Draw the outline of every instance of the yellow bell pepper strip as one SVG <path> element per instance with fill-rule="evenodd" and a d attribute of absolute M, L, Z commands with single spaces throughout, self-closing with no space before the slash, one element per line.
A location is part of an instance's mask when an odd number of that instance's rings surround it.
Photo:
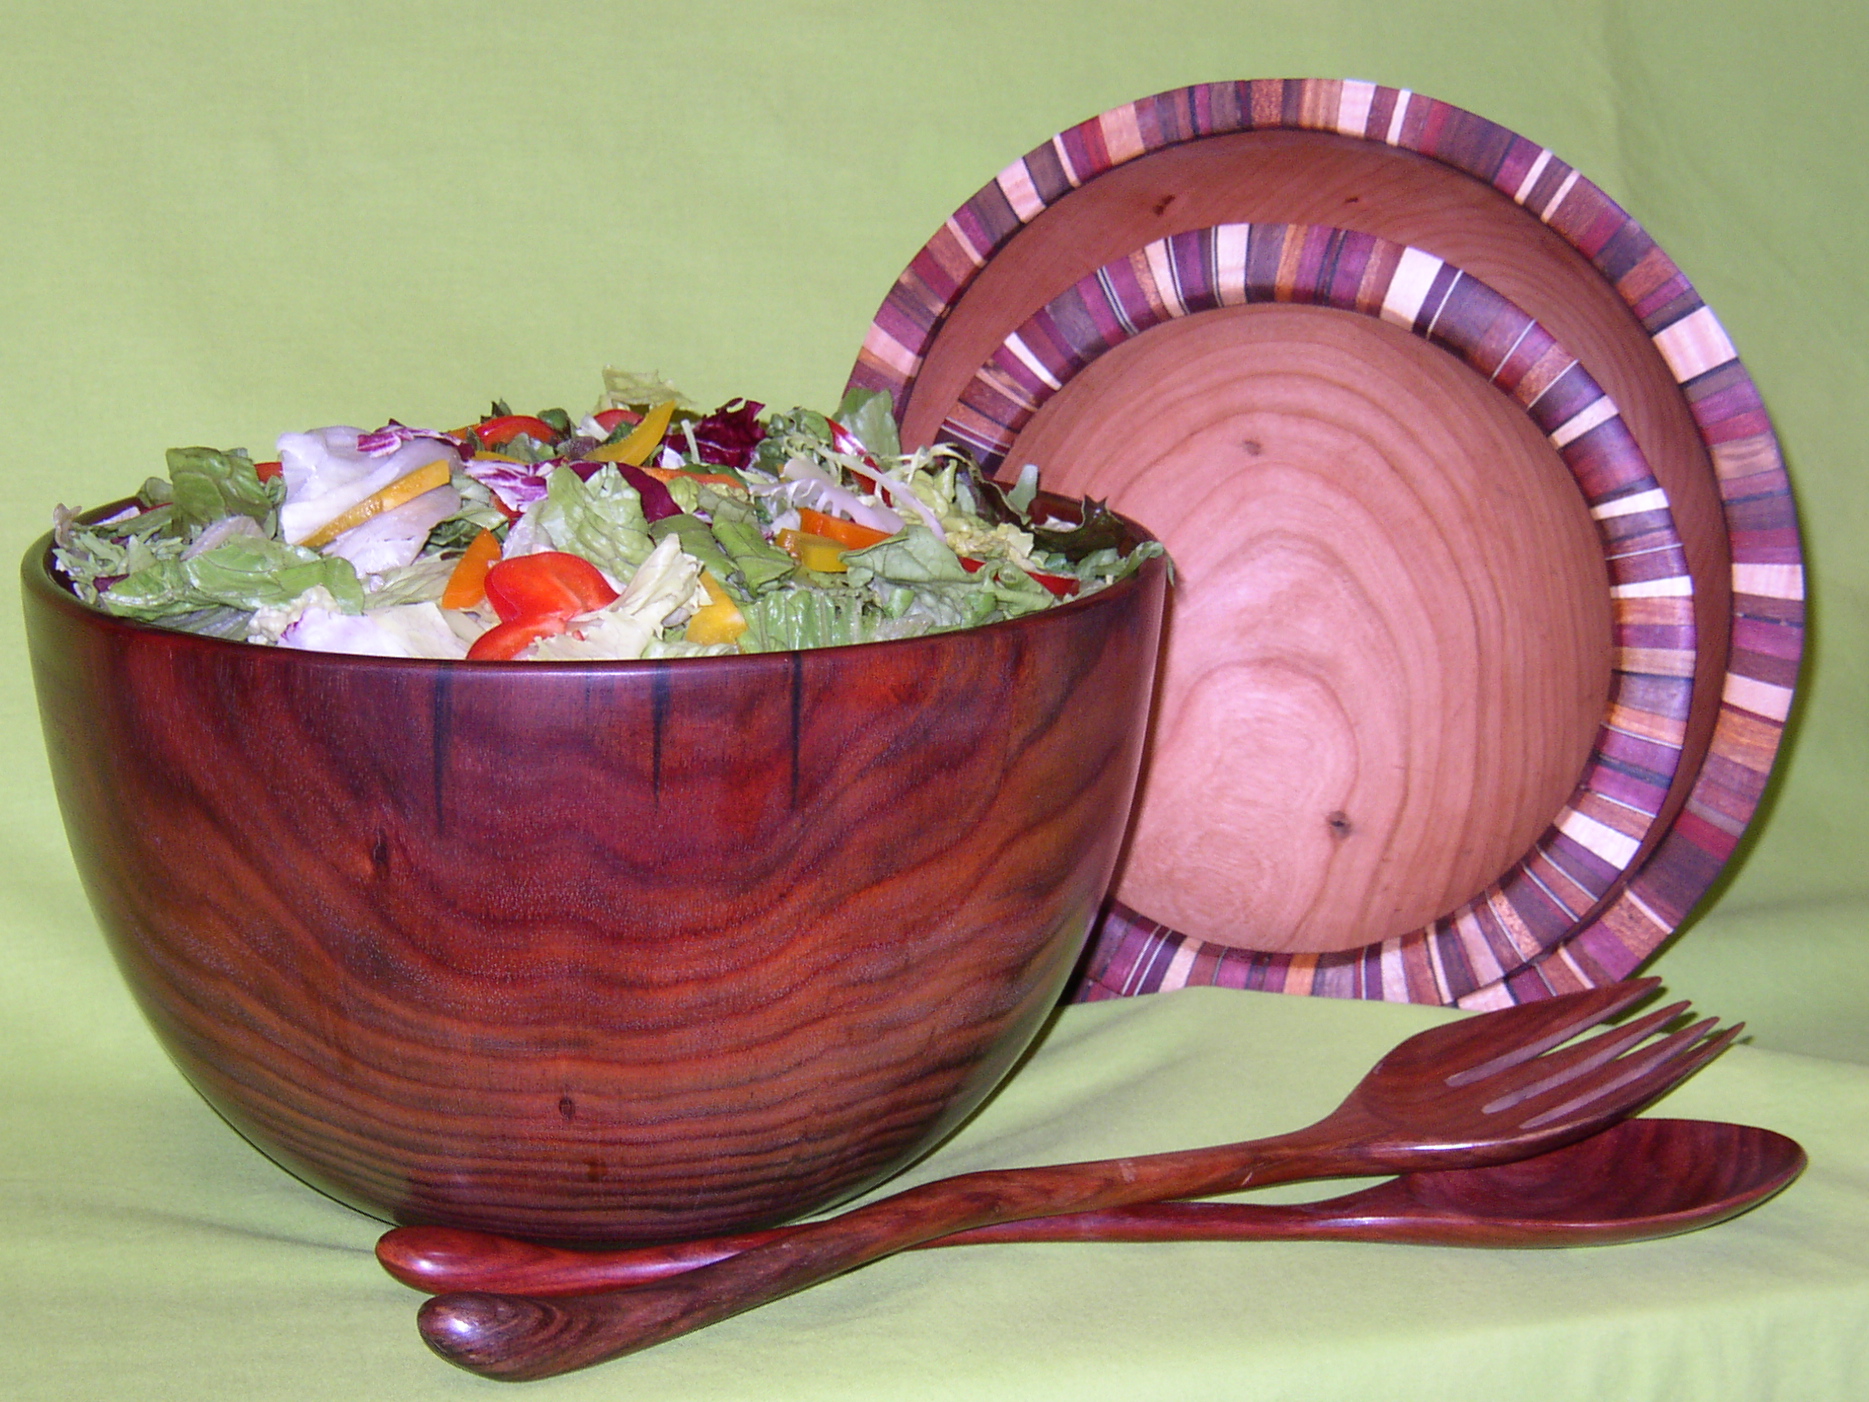
<path fill-rule="evenodd" d="M 748 624 L 733 598 L 710 571 L 702 571 L 700 580 L 710 600 L 708 604 L 694 612 L 688 623 L 684 636 L 687 641 L 703 645 L 732 644 L 746 631 Z"/>
<path fill-rule="evenodd" d="M 501 556 L 501 546 L 497 537 L 489 530 L 483 529 L 473 540 L 454 568 L 444 589 L 440 602 L 444 609 L 463 610 L 474 607 L 485 597 L 485 581 L 488 570 Z"/>
<path fill-rule="evenodd" d="M 800 530 L 781 530 L 776 537 L 778 545 L 796 558 L 805 568 L 822 573 L 848 572 L 843 558 L 844 545 L 829 537 Z"/>
<path fill-rule="evenodd" d="M 453 469 L 446 459 L 438 459 L 397 479 L 350 508 L 297 543 L 303 547 L 316 550 L 374 517 L 398 507 L 429 491 L 448 485 Z"/>
<path fill-rule="evenodd" d="M 587 454 L 587 460 L 620 463 L 639 467 L 648 460 L 662 443 L 675 408 L 674 401 L 667 401 L 652 408 L 629 435 L 615 443 L 602 446 Z"/>

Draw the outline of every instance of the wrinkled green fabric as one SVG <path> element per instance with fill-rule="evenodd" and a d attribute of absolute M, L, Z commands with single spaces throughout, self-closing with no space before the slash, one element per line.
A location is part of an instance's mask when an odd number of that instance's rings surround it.
<path fill-rule="evenodd" d="M 0 220 L 0 544 L 17 560 L 59 503 L 94 506 L 132 493 L 175 443 L 243 444 L 264 461 L 278 432 L 334 422 L 468 423 L 494 394 L 524 405 L 600 394 L 603 363 L 655 368 L 705 402 L 835 403 L 877 303 L 923 242 L 980 184 L 1055 131 L 1149 92 L 1225 77 L 1361 76 L 1461 104 L 1552 147 L 1638 216 L 1718 312 L 1773 411 L 1803 511 L 1816 621 L 1799 711 L 1776 789 L 1730 880 L 1654 965 L 1676 995 L 1750 1025 L 1750 1039 L 1662 1106 L 1666 1113 L 1756 1121 L 1800 1138 L 1813 1165 L 1787 1194 L 1737 1222 L 1668 1243 L 1533 1254 L 1336 1245 L 998 1248 L 905 1256 L 615 1365 L 528 1388 L 538 1398 L 737 1399 L 1296 1399 L 1855 1398 L 1869 1361 L 1869 549 L 1862 425 L 1869 416 L 1869 287 L 1860 274 L 1869 17 L 1845 4 L 1538 0 L 1479 9 L 1455 0 L 1155 0 L 731 5 L 289 2 L 268 7 L 21 0 L 9 9 Z M 416 1300 L 369 1256 L 378 1225 L 303 1188 L 230 1133 L 168 1066 L 115 973 L 77 882 L 52 802 L 11 574 L 5 587 L 0 892 L 0 1395 L 42 1399 L 406 1402 L 496 1395 L 428 1354 L 413 1331 Z M 1195 1144 L 1293 1127 L 1328 1108 L 1384 1048 L 1447 1012 L 1199 990 L 1071 1010 L 983 1115 L 911 1176 Z"/>

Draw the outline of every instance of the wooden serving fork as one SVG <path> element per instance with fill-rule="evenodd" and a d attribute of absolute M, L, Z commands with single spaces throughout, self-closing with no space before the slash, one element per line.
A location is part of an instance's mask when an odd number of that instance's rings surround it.
<path fill-rule="evenodd" d="M 477 1292 L 438 1295 L 422 1306 L 418 1324 L 428 1345 L 451 1363 L 489 1377 L 523 1381 L 571 1371 L 648 1347 L 939 1236 L 1002 1222 L 1224 1193 L 1277 1182 L 1477 1167 L 1522 1159 L 1572 1143 L 1631 1115 L 1724 1051 L 1744 1024 L 1716 1033 L 1710 1018 L 1650 1040 L 1683 1014 L 1685 1002 L 1666 1007 L 1571 1046 L 1565 1043 L 1649 995 L 1659 980 L 1644 978 L 1470 1017 L 1411 1036 L 1382 1058 L 1334 1112 L 1308 1128 L 1264 1139 L 1183 1151 L 1062 1165 L 976 1172 L 931 1182 L 821 1221 L 805 1223 L 782 1237 L 680 1275 L 619 1292 L 545 1299 Z"/>

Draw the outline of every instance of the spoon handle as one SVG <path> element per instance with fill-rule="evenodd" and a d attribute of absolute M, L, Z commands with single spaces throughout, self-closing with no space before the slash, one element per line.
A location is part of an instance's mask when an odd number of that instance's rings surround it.
<path fill-rule="evenodd" d="M 432 1297 L 418 1313 L 419 1328 L 429 1346 L 449 1362 L 489 1377 L 521 1381 L 573 1371 L 668 1340 L 925 1241 L 988 1224 L 1235 1191 L 1244 1186 L 1382 1171 L 1332 1117 L 1309 1129 L 1264 1140 L 1173 1153 L 1039 1168 L 979 1172 L 929 1183 L 827 1220 L 809 1223 L 729 1258 L 622 1292 L 543 1299 L 490 1293 L 456 1293 Z"/>
<path fill-rule="evenodd" d="M 912 1250 L 978 1245 L 1048 1242 L 1147 1243 L 1178 1241 L 1258 1242 L 1291 1239 L 1380 1240 L 1449 1245 L 1490 1245 L 1499 1233 L 1480 1219 L 1452 1213 L 1425 1220 L 1419 1210 L 1403 1215 L 1386 1209 L 1365 1190 L 1322 1201 L 1294 1204 L 1161 1202 L 988 1224 L 919 1242 Z M 545 1297 L 616 1292 L 685 1273 L 796 1234 L 796 1225 L 695 1241 L 613 1250 L 566 1250 L 491 1234 L 448 1228 L 394 1228 L 377 1242 L 378 1260 L 397 1281 L 426 1293 L 481 1292 Z"/>

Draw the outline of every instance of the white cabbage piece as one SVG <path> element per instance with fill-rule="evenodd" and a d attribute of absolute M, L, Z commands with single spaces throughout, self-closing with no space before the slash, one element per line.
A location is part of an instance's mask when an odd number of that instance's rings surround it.
<path fill-rule="evenodd" d="M 335 426 L 280 436 L 276 445 L 287 495 L 280 512 L 280 532 L 287 543 L 298 544 L 361 502 L 408 473 L 441 459 L 448 462 L 451 473 L 461 465 L 454 448 L 430 438 L 413 439 L 378 457 L 358 451 L 359 429 L 347 426 Z"/>
<path fill-rule="evenodd" d="M 347 558 L 360 575 L 378 574 L 413 564 L 434 527 L 461 511 L 461 495 L 452 485 L 434 488 L 389 511 L 381 513 L 337 537 L 322 553 Z"/>
<path fill-rule="evenodd" d="M 359 614 L 344 614 L 315 603 L 299 611 L 299 616 L 280 631 L 277 641 L 282 646 L 311 650 L 376 656 L 456 660 L 465 658 L 469 644 L 454 631 L 438 605 L 431 601 L 372 610 Z"/>

